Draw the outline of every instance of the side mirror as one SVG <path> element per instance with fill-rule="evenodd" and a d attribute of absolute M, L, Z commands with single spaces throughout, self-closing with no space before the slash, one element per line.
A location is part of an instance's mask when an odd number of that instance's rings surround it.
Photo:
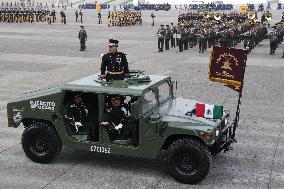
<path fill-rule="evenodd" d="M 138 119 L 140 117 L 141 111 L 141 102 L 142 101 L 139 100 L 135 101 L 135 102 L 131 104 L 130 110 L 131 116 L 133 119 Z"/>

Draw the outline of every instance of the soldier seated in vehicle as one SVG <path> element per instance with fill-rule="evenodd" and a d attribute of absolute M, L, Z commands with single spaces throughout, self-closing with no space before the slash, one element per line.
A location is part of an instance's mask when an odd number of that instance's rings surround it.
<path fill-rule="evenodd" d="M 88 115 L 89 111 L 85 105 L 83 101 L 82 94 L 76 94 L 73 96 L 73 100 L 72 104 L 67 107 L 67 111 L 65 115 L 65 118 L 68 123 L 73 131 L 74 131 L 74 134 L 78 134 L 80 132 L 81 128 L 86 127 L 89 129 L 87 140 L 97 141 L 98 139 L 98 133 L 96 133 L 98 129 L 96 127 L 96 121 L 88 121 Z"/>
<path fill-rule="evenodd" d="M 138 132 L 137 125 L 135 122 L 131 122 L 128 116 L 128 114 L 127 110 L 123 105 L 122 100 L 123 102 L 123 98 L 119 96 L 111 96 L 110 99 L 110 103 L 106 110 L 105 115 L 105 121 L 101 123 L 109 132 L 110 140 L 125 140 L 131 137 L 133 141 L 133 145 L 136 146 L 138 145 Z"/>

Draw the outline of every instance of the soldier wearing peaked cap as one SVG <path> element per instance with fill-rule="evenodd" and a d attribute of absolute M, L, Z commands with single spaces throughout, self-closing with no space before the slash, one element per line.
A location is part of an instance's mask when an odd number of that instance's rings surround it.
<path fill-rule="evenodd" d="M 83 25 L 81 25 L 80 28 L 81 28 L 78 35 L 78 38 L 80 42 L 80 51 L 85 51 L 86 47 L 85 42 L 87 39 L 87 34 L 86 30 L 85 30 Z"/>
<path fill-rule="evenodd" d="M 110 39 L 109 42 L 109 53 L 107 53 L 102 56 L 101 71 L 101 79 L 106 79 L 107 81 L 114 80 L 123 80 L 128 77 L 127 76 L 129 72 L 128 63 L 126 56 L 126 54 L 122 52 L 118 52 L 117 50 L 119 41 L 114 39 Z"/>

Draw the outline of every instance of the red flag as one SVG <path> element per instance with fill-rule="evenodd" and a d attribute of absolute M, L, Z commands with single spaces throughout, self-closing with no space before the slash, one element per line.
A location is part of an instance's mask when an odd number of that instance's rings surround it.
<path fill-rule="evenodd" d="M 209 80 L 226 84 L 229 87 L 237 91 L 239 91 L 244 75 L 248 51 L 243 49 L 227 48 L 222 47 L 214 46 L 211 52 L 210 62 L 209 69 Z"/>

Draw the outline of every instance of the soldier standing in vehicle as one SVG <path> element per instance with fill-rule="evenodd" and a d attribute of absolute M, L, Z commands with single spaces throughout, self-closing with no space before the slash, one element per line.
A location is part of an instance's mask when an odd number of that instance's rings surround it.
<path fill-rule="evenodd" d="M 107 53 L 102 56 L 101 71 L 101 79 L 106 79 L 107 81 L 114 80 L 123 80 L 126 78 L 127 78 L 129 71 L 127 58 L 125 53 L 119 52 L 117 50 L 119 41 L 114 39 L 109 39 L 109 53 Z M 107 70 L 107 74 L 106 72 Z"/>
<path fill-rule="evenodd" d="M 85 27 L 81 25 L 80 28 L 81 28 L 78 35 L 78 39 L 80 40 L 80 51 L 85 51 L 86 48 L 85 41 L 87 41 L 87 33 L 84 28 Z"/>
<path fill-rule="evenodd" d="M 166 34 L 166 30 L 164 29 L 164 25 L 161 25 L 161 26 L 158 31 L 157 33 L 158 35 L 158 50 L 159 48 L 158 52 L 163 52 L 164 44 L 164 39 Z"/>

